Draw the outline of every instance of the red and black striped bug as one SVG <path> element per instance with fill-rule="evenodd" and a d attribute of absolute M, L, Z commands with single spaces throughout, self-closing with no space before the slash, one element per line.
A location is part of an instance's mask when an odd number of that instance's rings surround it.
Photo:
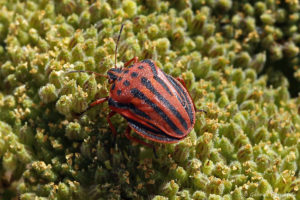
<path fill-rule="evenodd" d="M 115 67 L 108 70 L 107 76 L 89 71 L 72 71 L 68 73 L 81 72 L 93 73 L 99 76 L 104 76 L 108 78 L 108 82 L 111 84 L 109 96 L 96 100 L 89 105 L 88 109 L 107 101 L 111 112 L 107 115 L 107 120 L 112 131 L 116 136 L 116 130 L 110 120 L 111 117 L 118 113 L 127 120 L 128 126 L 125 132 L 125 136 L 130 140 L 152 147 L 154 146 L 130 135 L 131 128 L 144 138 L 160 143 L 175 143 L 185 138 L 193 128 L 195 123 L 195 106 L 183 80 L 179 78 L 175 78 L 165 73 L 159 68 L 158 68 L 153 60 L 148 59 L 140 61 L 135 57 L 125 63 L 123 68 L 116 67 L 116 55 L 118 43 L 122 30 L 123 26 L 122 24 L 116 46 L 115 55 Z"/>

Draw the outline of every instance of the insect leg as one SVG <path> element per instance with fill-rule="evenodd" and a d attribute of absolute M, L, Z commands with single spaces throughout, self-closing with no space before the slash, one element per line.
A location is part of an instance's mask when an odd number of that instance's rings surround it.
<path fill-rule="evenodd" d="M 85 113 L 85 112 L 89 110 L 93 107 L 99 104 L 101 104 L 108 100 L 109 97 L 105 97 L 103 98 L 97 99 L 97 100 L 91 103 L 88 107 L 88 108 L 83 111 L 79 113 L 76 113 L 76 116 L 79 117 Z"/>
<path fill-rule="evenodd" d="M 130 65 L 131 62 L 135 63 L 134 64 L 138 62 L 138 57 L 134 56 L 136 57 L 134 57 L 130 60 L 125 63 L 124 66 L 124 67 L 128 67 L 126 66 Z"/>
<path fill-rule="evenodd" d="M 184 89 L 187 89 L 184 79 L 180 77 L 175 78 L 186 88 Z"/>
<path fill-rule="evenodd" d="M 110 118 L 114 116 L 116 113 L 115 111 L 111 111 L 108 115 L 107 118 L 106 118 L 112 131 L 115 137 L 117 134 L 116 130 L 111 121 Z"/>
<path fill-rule="evenodd" d="M 134 142 L 139 143 L 153 149 L 154 155 L 157 159 L 157 157 L 156 151 L 154 145 L 150 144 L 145 142 L 130 135 L 130 133 L 131 129 L 128 125 L 127 128 L 125 132 L 125 136 L 130 140 Z"/>
<path fill-rule="evenodd" d="M 109 97 L 106 97 L 98 99 L 90 104 L 88 109 L 95 106 L 99 104 L 101 104 L 108 100 Z"/>
<path fill-rule="evenodd" d="M 196 112 L 204 112 L 206 115 L 207 113 L 208 112 L 202 109 L 196 109 Z"/>

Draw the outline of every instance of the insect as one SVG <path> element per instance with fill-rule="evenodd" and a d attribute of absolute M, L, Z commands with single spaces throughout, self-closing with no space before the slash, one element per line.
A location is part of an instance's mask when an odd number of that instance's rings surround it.
<path fill-rule="evenodd" d="M 160 143 L 175 143 L 185 138 L 193 128 L 195 123 L 195 106 L 183 80 L 179 78 L 175 78 L 165 73 L 157 66 L 153 60 L 147 59 L 140 61 L 135 57 L 125 63 L 123 68 L 116 67 L 116 57 L 117 47 L 123 26 L 122 24 L 115 50 L 115 67 L 108 70 L 107 76 L 88 71 L 74 71 L 68 72 L 85 72 L 107 77 L 110 84 L 109 96 L 98 99 L 90 104 L 88 109 L 107 101 L 111 112 L 107 115 L 107 120 L 112 131 L 116 136 L 116 130 L 111 122 L 110 118 L 118 113 L 126 119 L 128 124 L 125 135 L 130 140 L 140 143 L 149 147 L 154 146 L 130 135 L 131 129 L 144 138 Z"/>

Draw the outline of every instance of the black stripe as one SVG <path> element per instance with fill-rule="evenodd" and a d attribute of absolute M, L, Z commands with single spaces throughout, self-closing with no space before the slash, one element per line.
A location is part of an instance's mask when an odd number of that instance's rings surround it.
<path fill-rule="evenodd" d="M 108 71 L 107 74 L 111 80 L 116 80 L 118 77 L 114 74 L 112 72 Z"/>
<path fill-rule="evenodd" d="M 154 103 L 148 98 L 139 90 L 136 88 L 131 89 L 131 91 L 134 97 L 135 97 L 142 100 L 153 108 L 154 111 L 160 115 L 175 132 L 180 135 L 183 135 L 182 131 L 178 128 L 168 116 Z"/>
<path fill-rule="evenodd" d="M 115 83 L 113 83 L 111 87 L 111 90 L 114 90 L 115 88 Z"/>
<path fill-rule="evenodd" d="M 128 104 L 122 103 L 115 101 L 111 98 L 108 99 L 108 104 L 111 106 L 121 109 L 126 109 L 131 111 L 135 114 L 149 120 L 151 120 L 151 117 L 141 110 L 137 108 L 132 104 Z"/>
<path fill-rule="evenodd" d="M 120 68 L 112 68 L 108 71 L 112 71 L 117 73 L 121 73 L 122 71 L 122 69 Z"/>
<path fill-rule="evenodd" d="M 184 95 L 183 92 L 185 91 L 182 91 L 181 87 L 177 85 L 176 81 L 174 81 L 173 77 L 168 75 L 164 73 L 164 74 L 172 85 L 177 92 L 180 96 L 180 98 L 177 94 L 176 96 L 179 101 L 180 101 L 183 106 L 185 106 L 185 97 L 182 95 Z"/>
<path fill-rule="evenodd" d="M 183 90 L 181 84 L 180 86 L 172 76 L 168 75 L 165 74 L 178 93 L 182 96 L 184 96 L 184 101 L 187 102 L 187 106 L 185 106 L 185 109 L 188 114 L 188 115 L 190 119 L 191 124 L 195 123 L 194 122 L 194 113 L 192 111 L 192 102 L 190 102 L 187 96 L 185 91 Z"/>
<path fill-rule="evenodd" d="M 159 135 L 166 136 L 165 132 L 164 134 L 160 129 L 153 129 L 143 124 L 142 124 L 139 122 L 135 120 L 125 116 L 123 116 L 129 123 L 133 123 L 140 127 L 141 128 L 146 130 L 147 131 L 151 131 L 151 132 Z"/>
<path fill-rule="evenodd" d="M 183 87 L 179 85 L 173 77 L 164 73 L 164 74 L 168 79 L 175 89 L 179 94 L 182 97 L 184 97 L 184 102 L 187 102 L 187 106 L 184 106 L 185 109 L 188 114 L 188 115 L 190 119 L 191 124 L 195 123 L 194 122 L 194 113 L 192 111 L 192 102 L 190 102 L 188 96 L 187 98 L 186 92 L 181 88 Z"/>
<path fill-rule="evenodd" d="M 173 141 L 177 141 L 180 139 L 172 137 L 159 130 L 156 130 L 146 126 L 132 119 L 128 118 L 124 116 L 124 117 L 132 127 L 146 136 L 150 137 L 151 138 L 163 141 L 171 142 Z M 151 132 L 154 133 L 154 134 L 151 134 Z M 155 133 L 157 135 L 154 135 Z"/>
<path fill-rule="evenodd" d="M 184 98 L 180 95 L 179 97 L 177 93 L 175 93 L 176 98 L 180 101 L 181 105 L 186 109 L 186 103 L 184 99 L 181 98 Z"/>
<path fill-rule="evenodd" d="M 166 84 L 164 82 L 161 78 L 158 77 L 158 75 L 155 65 L 151 60 L 147 59 L 141 61 L 142 63 L 146 63 L 150 66 L 152 71 L 154 75 L 153 78 L 164 87 L 165 91 L 166 90 L 172 97 L 173 95 Z M 139 66 L 142 67 L 144 66 Z"/>
<path fill-rule="evenodd" d="M 141 79 L 141 83 L 148 89 L 170 110 L 176 117 L 180 122 L 183 127 L 187 130 L 188 128 L 186 121 L 184 120 L 182 116 L 170 102 L 166 99 L 155 89 L 151 83 L 146 77 L 142 77 Z"/>
<path fill-rule="evenodd" d="M 165 134 L 165 132 L 160 129 L 160 128 L 153 124 L 147 121 L 145 121 L 147 124 L 155 129 L 160 131 L 161 132 Z M 173 137 L 168 135 L 167 135 L 169 137 Z M 175 138 L 174 136 L 173 138 Z"/>
<path fill-rule="evenodd" d="M 143 60 L 142 59 L 141 63 L 146 63 L 150 66 L 152 71 L 155 77 L 156 75 L 157 77 L 157 71 L 155 67 L 155 65 L 151 60 L 147 59 Z"/>
<path fill-rule="evenodd" d="M 174 95 L 172 93 L 166 84 L 162 79 L 157 76 L 152 77 L 161 85 L 162 85 L 167 92 L 172 96 Z"/>

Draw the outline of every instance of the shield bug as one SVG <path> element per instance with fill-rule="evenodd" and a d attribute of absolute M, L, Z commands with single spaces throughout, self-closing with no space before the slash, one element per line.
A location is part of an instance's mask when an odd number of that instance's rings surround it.
<path fill-rule="evenodd" d="M 95 75 L 107 77 L 110 84 L 109 96 L 98 99 L 90 104 L 88 109 L 107 101 L 111 112 L 107 115 L 107 120 L 112 131 L 116 136 L 116 130 L 110 120 L 111 117 L 118 113 L 126 119 L 128 124 L 125 135 L 130 140 L 152 147 L 152 145 L 130 135 L 131 129 L 144 138 L 160 143 L 175 143 L 185 138 L 193 128 L 195 123 L 195 106 L 183 80 L 179 78 L 175 78 L 165 73 L 157 66 L 153 60 L 147 59 L 140 61 L 135 57 L 127 62 L 120 68 L 116 66 L 116 55 L 118 44 L 123 27 L 122 24 L 116 45 L 115 52 L 115 67 L 108 70 L 107 75 L 104 75 L 89 71 L 72 71 L 67 73 L 80 72 L 94 73 Z"/>

